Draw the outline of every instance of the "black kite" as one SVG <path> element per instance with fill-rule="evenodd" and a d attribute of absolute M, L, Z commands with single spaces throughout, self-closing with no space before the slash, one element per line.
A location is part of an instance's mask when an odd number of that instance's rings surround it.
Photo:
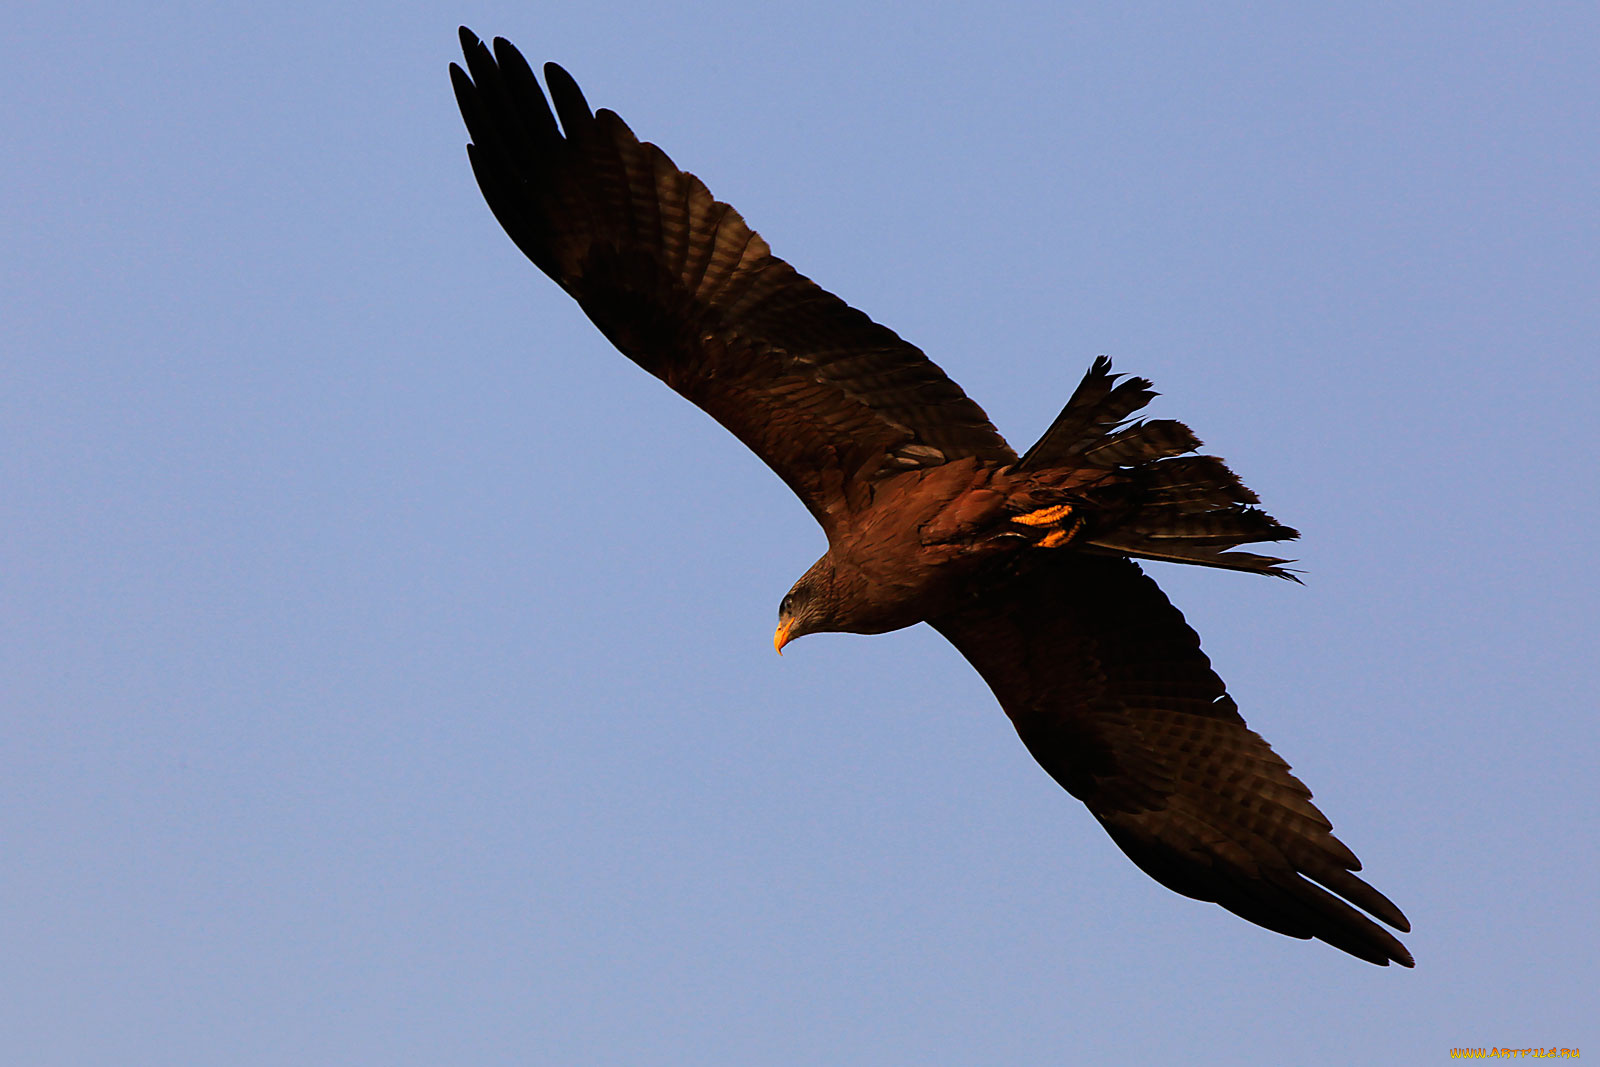
<path fill-rule="evenodd" d="M 571 76 L 553 63 L 544 68 L 553 109 L 521 53 L 501 38 L 491 50 L 462 28 L 467 70 L 450 67 L 475 174 L 492 211 L 517 246 L 575 300 L 617 349 L 711 415 L 762 458 L 803 501 L 826 532 L 829 548 L 782 599 L 775 645 L 812 632 L 880 633 L 927 621 L 957 647 L 987 681 L 1038 763 L 1090 810 L 1129 858 L 1163 885 L 1291 937 L 1316 938 L 1375 964 L 1414 962 L 1402 943 L 1356 908 L 1404 932 L 1409 923 L 1394 904 L 1352 873 L 1361 867 L 1288 767 L 1245 723 L 1182 616 L 1130 556 L 1285 576 L 1284 560 L 1234 550 L 1240 545 L 1297 536 L 1253 505 L 1258 499 L 1216 458 L 1191 454 L 1200 443 L 1181 422 L 1129 420 L 1154 395 L 1147 380 L 1115 376 L 1099 358 L 1042 439 L 1019 458 L 973 401 L 918 349 L 778 260 L 738 213 L 607 110 L 592 112 Z"/>

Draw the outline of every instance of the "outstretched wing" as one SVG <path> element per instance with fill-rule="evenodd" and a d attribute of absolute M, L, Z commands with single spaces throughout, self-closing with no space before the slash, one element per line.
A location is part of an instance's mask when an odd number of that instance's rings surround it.
<path fill-rule="evenodd" d="M 1180 894 L 1214 902 L 1259 925 L 1298 938 L 1316 938 L 1377 965 L 1414 963 L 1402 944 L 1357 908 L 1404 932 L 1410 925 L 1394 904 L 1352 873 L 1361 867 L 1285 762 L 1243 720 L 1190 628 L 1154 582 L 1127 558 L 1059 556 L 995 586 L 969 607 L 933 622 L 987 680 L 1034 757 L 1067 790 L 1085 803 L 1122 850 L 1146 873 Z"/>
<path fill-rule="evenodd" d="M 460 31 L 469 74 L 452 63 L 452 80 L 472 141 L 468 149 L 476 177 L 492 211 L 521 251 L 568 292 L 619 350 L 720 421 L 780 475 L 831 533 L 836 516 L 849 507 L 850 488 L 876 475 L 972 456 L 1010 463 L 1016 457 L 979 407 L 918 349 L 813 283 L 776 256 L 733 208 L 714 199 L 700 180 L 676 167 L 657 146 L 639 141 L 617 115 L 605 109 L 593 114 L 570 76 L 552 63 L 545 68 L 554 114 L 526 61 L 510 43 L 496 38 L 493 53 L 465 28 Z"/>

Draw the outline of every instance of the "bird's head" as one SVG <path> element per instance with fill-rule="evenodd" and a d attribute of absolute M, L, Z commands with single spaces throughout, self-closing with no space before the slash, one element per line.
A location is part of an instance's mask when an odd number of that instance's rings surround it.
<path fill-rule="evenodd" d="M 815 563 L 791 588 L 780 603 L 778 627 L 774 636 L 774 649 L 781 655 L 784 646 L 792 640 L 806 634 L 834 629 L 831 618 L 833 582 L 833 566 L 826 555 Z"/>

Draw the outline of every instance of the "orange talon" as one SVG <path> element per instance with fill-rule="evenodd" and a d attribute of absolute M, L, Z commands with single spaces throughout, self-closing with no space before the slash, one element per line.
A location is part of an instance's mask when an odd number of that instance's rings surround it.
<path fill-rule="evenodd" d="M 1011 521 L 1022 524 L 1032 526 L 1048 525 L 1069 515 L 1073 510 L 1070 504 L 1062 504 L 1041 509 L 1025 514 L 1014 516 Z"/>

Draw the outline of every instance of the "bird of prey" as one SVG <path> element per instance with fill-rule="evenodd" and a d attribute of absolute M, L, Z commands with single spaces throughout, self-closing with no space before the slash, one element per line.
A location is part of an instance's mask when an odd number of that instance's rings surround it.
<path fill-rule="evenodd" d="M 976 404 L 919 349 L 798 273 L 727 205 L 609 110 L 592 111 L 574 80 L 559 65 L 544 66 L 548 98 L 523 56 L 502 38 L 489 47 L 462 28 L 466 69 L 450 65 L 455 93 L 470 136 L 469 160 L 490 209 L 519 249 L 568 293 L 620 352 L 712 416 L 759 456 L 798 495 L 826 533 L 829 548 L 781 599 L 775 647 L 815 632 L 883 633 L 926 621 L 953 644 L 988 683 L 1033 757 L 1086 807 L 1136 865 L 1166 887 L 1293 938 L 1316 938 L 1373 964 L 1414 964 L 1404 945 L 1362 911 L 1403 932 L 1410 926 L 1395 904 L 1354 874 L 1361 867 L 1287 765 L 1245 722 L 1184 619 L 1134 559 L 1170 561 L 1287 577 L 1283 559 L 1238 550 L 1237 546 L 1298 536 L 1256 507 L 1257 498 L 1178 421 L 1131 419 L 1154 395 L 1147 380 L 1113 374 L 1105 357 L 1096 360 L 1045 435 L 1019 458 Z"/>

